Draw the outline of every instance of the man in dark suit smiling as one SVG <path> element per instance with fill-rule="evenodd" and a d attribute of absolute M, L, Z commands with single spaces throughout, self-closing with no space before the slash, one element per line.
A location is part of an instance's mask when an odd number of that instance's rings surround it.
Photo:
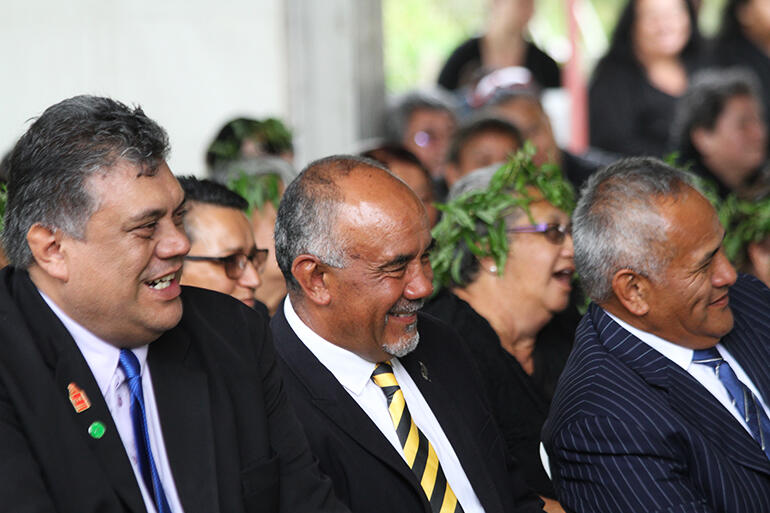
<path fill-rule="evenodd" d="M 506 454 L 502 439 L 484 403 L 469 360 L 452 330 L 417 311 L 432 291 L 432 275 L 428 255 L 431 239 L 425 208 L 409 187 L 374 161 L 350 156 L 334 156 L 311 163 L 287 189 L 279 208 L 275 231 L 277 259 L 286 279 L 290 295 L 271 321 L 277 349 L 284 365 L 287 389 L 324 472 L 331 476 L 338 496 L 357 512 L 521 512 L 540 511 L 539 499 L 529 491 Z"/>
<path fill-rule="evenodd" d="M 4 511 L 212 513 L 347 511 L 332 495 L 330 483 L 318 471 L 299 426 L 283 394 L 265 318 L 226 295 L 179 287 L 182 261 L 190 246 L 182 226 L 185 209 L 184 193 L 165 162 L 168 145 L 165 131 L 141 112 L 106 98 L 79 96 L 48 108 L 17 143 L 11 154 L 4 245 L 12 265 L 0 273 L 0 471 L 0 502 Z"/>
<path fill-rule="evenodd" d="M 578 328 L 575 345 L 559 383 L 543 433 L 557 493 L 566 510 L 580 512 L 609 511 L 640 512 L 662 511 L 751 513 L 770 510 L 770 423 L 767 404 L 770 399 L 770 291 L 753 277 L 737 277 L 722 248 L 724 230 L 713 207 L 692 185 L 690 176 L 654 159 L 625 159 L 590 177 L 573 216 L 575 262 L 586 292 L 594 302 Z"/>

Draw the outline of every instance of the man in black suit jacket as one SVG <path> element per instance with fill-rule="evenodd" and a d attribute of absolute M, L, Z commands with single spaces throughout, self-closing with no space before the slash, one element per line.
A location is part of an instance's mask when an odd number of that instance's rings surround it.
<path fill-rule="evenodd" d="M 18 142 L 11 154 L 4 245 L 12 266 L 0 272 L 0 502 L 4 511 L 221 513 L 323 511 L 348 511 L 333 497 L 330 483 L 319 471 L 282 389 L 265 318 L 228 296 L 197 289 L 180 289 L 179 277 L 189 242 L 181 226 L 185 203 L 182 190 L 165 163 L 167 134 L 141 111 L 105 98 L 80 96 L 49 107 Z M 150 458 L 136 441 L 149 440 Z M 132 360 L 138 364 L 139 376 L 132 379 Z"/>
<path fill-rule="evenodd" d="M 334 156 L 311 163 L 287 189 L 279 209 L 275 234 L 277 259 L 287 281 L 289 296 L 272 321 L 274 340 L 285 371 L 287 389 L 324 472 L 331 476 L 337 495 L 355 511 L 362 513 L 456 511 L 516 512 L 541 511 L 539 499 L 527 489 L 506 452 L 501 436 L 485 403 L 468 356 L 453 331 L 433 318 L 417 312 L 432 289 L 428 253 L 431 242 L 428 219 L 420 201 L 406 185 L 374 161 L 350 156 Z M 400 417 L 397 394 L 390 400 L 371 375 L 387 361 L 415 425 L 406 443 L 398 435 L 409 430 L 406 413 Z M 436 480 L 422 472 L 423 462 L 434 450 L 440 465 Z M 409 453 L 409 439 L 421 442 L 412 468 Z M 391 415 L 401 420 L 397 430 Z"/>
<path fill-rule="evenodd" d="M 691 177 L 654 159 L 628 159 L 611 165 L 590 178 L 572 219 L 576 265 L 587 293 L 594 302 L 578 328 L 574 348 L 560 379 L 543 435 L 559 500 L 567 511 L 686 512 L 752 513 L 770 510 L 770 420 L 759 426 L 770 399 L 770 291 L 757 280 L 746 276 L 738 278 L 722 249 L 724 230 L 712 205 L 691 186 Z M 744 410 L 738 405 L 746 398 L 750 407 Z"/>

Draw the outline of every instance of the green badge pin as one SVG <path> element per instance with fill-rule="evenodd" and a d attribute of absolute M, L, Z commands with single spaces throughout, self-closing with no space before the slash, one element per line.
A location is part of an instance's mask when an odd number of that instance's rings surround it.
<path fill-rule="evenodd" d="M 106 430 L 105 426 L 101 421 L 96 421 L 91 424 L 88 429 L 88 432 L 91 437 L 98 440 L 98 439 L 102 438 Z"/>

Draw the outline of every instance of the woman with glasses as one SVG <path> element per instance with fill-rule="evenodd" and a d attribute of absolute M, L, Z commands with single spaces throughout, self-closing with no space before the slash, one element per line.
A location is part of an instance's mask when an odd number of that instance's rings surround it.
<path fill-rule="evenodd" d="M 435 284 L 442 288 L 424 309 L 455 327 L 467 344 L 485 384 L 493 411 L 504 433 L 509 451 L 520 463 L 530 486 L 547 500 L 546 511 L 560 511 L 551 483 L 540 461 L 540 430 L 546 418 L 557 380 L 569 353 L 579 317 L 574 307 L 569 309 L 574 269 L 570 217 L 573 200 L 572 191 L 557 168 L 535 166 L 520 152 L 501 169 L 485 168 L 468 174 L 451 189 L 448 203 L 439 207 L 443 212 L 442 220 L 433 231 L 436 247 L 431 256 Z"/>

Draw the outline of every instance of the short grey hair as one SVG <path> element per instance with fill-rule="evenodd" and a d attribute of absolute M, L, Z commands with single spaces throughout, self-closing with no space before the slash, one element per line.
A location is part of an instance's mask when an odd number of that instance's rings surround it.
<path fill-rule="evenodd" d="M 618 270 L 629 269 L 652 280 L 656 280 L 673 255 L 665 249 L 667 224 L 658 207 L 661 200 L 666 198 L 677 199 L 695 186 L 691 175 L 668 165 L 658 159 L 635 157 L 620 160 L 602 169 L 590 177 L 581 192 L 581 197 L 572 216 L 575 263 L 585 292 L 595 302 L 601 304 L 612 297 L 612 278 Z"/>
<path fill-rule="evenodd" d="M 406 133 L 407 127 L 414 112 L 418 110 L 431 110 L 448 112 L 455 119 L 455 100 L 449 92 L 441 88 L 414 90 L 394 98 L 390 103 L 385 116 L 385 137 L 388 142 L 401 143 Z"/>
<path fill-rule="evenodd" d="M 125 161 L 137 165 L 137 175 L 154 175 L 169 151 L 168 137 L 165 131 L 138 107 L 132 108 L 109 98 L 90 96 L 76 96 L 49 107 L 30 127 L 15 145 L 8 162 L 9 176 L 5 226 L 2 236 L 4 249 L 13 266 L 26 269 L 35 262 L 26 239 L 29 228 L 38 223 L 51 229 L 57 229 L 74 238 L 83 239 L 87 222 L 99 206 L 87 187 L 88 178 L 99 173 L 108 173 L 118 162 Z"/>
<path fill-rule="evenodd" d="M 370 159 L 351 155 L 334 155 L 310 163 L 286 189 L 278 208 L 274 235 L 277 261 L 286 281 L 289 291 L 298 292 L 302 289 L 292 274 L 291 270 L 294 259 L 301 254 L 313 254 L 325 264 L 332 267 L 341 268 L 348 265 L 349 259 L 346 252 L 347 244 L 343 236 L 335 228 L 339 206 L 344 200 L 344 195 L 337 183 L 340 178 L 347 176 L 356 168 L 371 167 L 390 173 L 384 166 Z"/>

